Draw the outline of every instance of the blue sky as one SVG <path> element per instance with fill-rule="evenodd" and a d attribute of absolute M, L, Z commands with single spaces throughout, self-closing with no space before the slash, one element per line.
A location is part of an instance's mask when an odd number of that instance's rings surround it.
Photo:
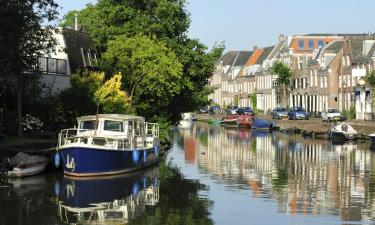
<path fill-rule="evenodd" d="M 187 9 L 190 13 L 192 22 L 189 31 L 190 37 L 199 39 L 210 48 L 214 43 L 224 41 L 226 46 L 226 50 L 250 50 L 255 46 L 263 47 L 275 44 L 280 33 L 288 35 L 314 33 L 360 33 L 375 32 L 374 13 L 375 5 L 375 1 L 371 0 L 322 0 L 308 1 L 284 0 L 188 0 Z M 56 0 L 63 8 L 60 14 L 63 14 L 70 10 L 83 8 L 87 2 L 94 2 L 90 0 Z"/>

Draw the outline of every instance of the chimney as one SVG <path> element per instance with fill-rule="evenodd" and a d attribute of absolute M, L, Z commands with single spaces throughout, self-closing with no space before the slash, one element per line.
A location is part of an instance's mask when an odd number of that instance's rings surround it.
<path fill-rule="evenodd" d="M 78 15 L 76 12 L 74 16 L 75 16 L 75 21 L 74 30 L 77 31 L 78 31 Z"/>
<path fill-rule="evenodd" d="M 280 34 L 279 37 L 279 41 L 283 41 L 287 39 L 286 38 L 284 34 Z"/>

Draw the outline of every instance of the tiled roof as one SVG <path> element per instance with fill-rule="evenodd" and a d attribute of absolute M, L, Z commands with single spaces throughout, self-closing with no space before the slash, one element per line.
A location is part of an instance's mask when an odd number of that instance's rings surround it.
<path fill-rule="evenodd" d="M 303 36 L 334 36 L 345 37 L 356 36 L 354 37 L 363 36 L 368 36 L 368 34 L 366 33 L 361 33 L 363 34 L 357 33 L 358 34 L 354 33 L 311 33 L 313 34 L 300 35 Z"/>
<path fill-rule="evenodd" d="M 62 33 L 66 46 L 66 52 L 68 56 L 70 68 L 73 74 L 78 70 L 88 66 L 88 62 L 92 59 L 88 59 L 87 55 L 87 51 L 90 51 L 93 55 L 95 52 L 95 46 L 94 42 L 88 33 L 72 30 L 67 28 L 63 28 Z"/>
<path fill-rule="evenodd" d="M 260 65 L 260 64 L 264 63 L 263 62 L 271 52 L 272 50 L 275 46 L 271 46 L 263 48 L 263 51 L 260 57 L 257 59 L 256 64 Z"/>
<path fill-rule="evenodd" d="M 245 65 L 247 61 L 252 54 L 254 52 L 250 51 L 239 51 L 238 54 L 237 58 L 236 56 L 236 60 L 233 65 L 234 66 L 240 66 Z"/>
<path fill-rule="evenodd" d="M 337 53 L 342 49 L 342 45 L 343 45 L 342 41 L 334 41 L 330 43 L 325 47 L 324 52 L 331 53 Z"/>
<path fill-rule="evenodd" d="M 234 60 L 236 57 L 238 53 L 238 51 L 230 51 L 228 52 L 227 52 L 223 55 L 222 55 L 218 61 L 223 63 L 221 64 L 224 66 L 228 65 L 232 65 Z"/>

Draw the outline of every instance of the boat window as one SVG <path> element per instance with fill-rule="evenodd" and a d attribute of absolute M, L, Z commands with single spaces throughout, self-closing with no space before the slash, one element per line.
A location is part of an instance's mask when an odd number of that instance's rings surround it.
<path fill-rule="evenodd" d="M 129 121 L 128 124 L 128 135 L 133 135 L 133 121 Z"/>
<path fill-rule="evenodd" d="M 104 123 L 104 130 L 109 131 L 123 132 L 124 131 L 123 126 L 123 122 L 121 121 L 117 121 L 105 120 Z"/>
<path fill-rule="evenodd" d="M 90 120 L 88 121 L 83 121 L 80 123 L 80 127 L 78 128 L 82 129 L 89 130 L 94 130 L 95 128 L 95 122 L 94 120 Z"/>
<path fill-rule="evenodd" d="M 338 113 L 338 110 L 336 109 L 328 109 L 328 113 Z"/>

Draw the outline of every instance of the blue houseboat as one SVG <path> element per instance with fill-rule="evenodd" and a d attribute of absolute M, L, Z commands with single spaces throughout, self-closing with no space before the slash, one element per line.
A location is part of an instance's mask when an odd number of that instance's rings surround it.
<path fill-rule="evenodd" d="M 65 129 L 59 133 L 57 150 L 58 152 L 57 158 L 60 158 L 66 175 L 75 176 L 98 176 L 125 173 L 145 168 L 154 164 L 160 160 L 159 141 L 159 128 L 158 124 L 145 122 L 144 118 L 139 116 L 116 114 L 99 114 L 97 115 L 85 116 L 77 118 L 78 124 L 78 128 Z"/>

